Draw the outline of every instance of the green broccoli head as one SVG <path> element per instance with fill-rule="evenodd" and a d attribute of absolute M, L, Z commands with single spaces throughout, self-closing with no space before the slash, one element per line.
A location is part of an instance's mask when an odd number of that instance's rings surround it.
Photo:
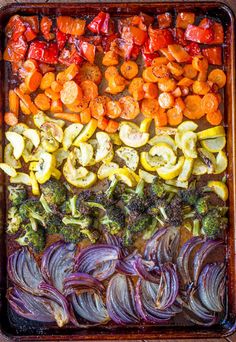
<path fill-rule="evenodd" d="M 150 187 L 150 191 L 152 196 L 160 198 L 164 196 L 166 192 L 166 190 L 164 184 L 160 179 L 156 178 L 155 179 L 151 185 Z"/>
<path fill-rule="evenodd" d="M 219 236 L 223 230 L 227 227 L 228 220 L 226 217 L 222 217 L 220 212 L 216 209 L 213 209 L 207 213 L 207 215 L 203 217 L 202 222 L 202 231 L 204 234 L 205 235 L 211 238 L 215 238 Z"/>
<path fill-rule="evenodd" d="M 125 217 L 124 213 L 120 207 L 116 206 L 111 206 L 106 209 L 106 214 L 101 218 L 100 223 L 106 226 L 110 233 L 115 234 L 125 227 Z"/>
<path fill-rule="evenodd" d="M 12 206 L 14 207 L 9 208 L 7 218 L 7 233 L 10 234 L 16 234 L 18 231 L 22 222 L 22 219 L 20 215 L 19 214 L 17 207 Z"/>
<path fill-rule="evenodd" d="M 86 238 L 87 238 L 93 243 L 97 240 L 97 236 L 94 231 L 93 233 L 90 229 L 90 225 L 91 227 L 92 220 L 90 217 L 82 216 L 79 218 L 75 218 L 66 216 L 62 219 L 63 225 L 61 225 L 59 233 L 63 235 L 65 241 L 68 242 L 78 243 L 81 239 Z"/>
<path fill-rule="evenodd" d="M 60 229 L 63 224 L 60 216 L 55 214 L 54 214 L 51 213 L 46 215 L 44 220 L 46 232 L 49 234 L 58 234 L 60 233 Z"/>
<path fill-rule="evenodd" d="M 37 227 L 38 223 L 39 223 L 44 226 L 45 225 L 44 220 L 45 216 L 45 212 L 43 207 L 41 203 L 39 201 L 31 199 L 29 199 L 22 203 L 19 208 L 19 214 L 21 217 L 23 222 L 24 221 L 30 221 L 32 226 L 34 230 L 37 230 Z"/>
<path fill-rule="evenodd" d="M 26 200 L 28 195 L 27 192 L 26 187 L 25 189 L 24 185 L 18 184 L 14 186 L 8 186 L 9 195 L 9 199 L 14 207 L 19 205 Z"/>
<path fill-rule="evenodd" d="M 144 230 L 149 227 L 149 226 L 152 221 L 152 220 L 151 216 L 147 215 L 140 215 L 140 217 L 137 217 L 133 222 L 129 224 L 127 228 L 130 232 L 135 233 L 140 232 Z"/>
<path fill-rule="evenodd" d="M 40 188 L 48 204 L 53 206 L 54 205 L 59 206 L 64 202 L 66 201 L 67 194 L 67 190 L 64 184 L 54 178 L 52 178 L 40 186 Z"/>
<path fill-rule="evenodd" d="M 137 185 L 135 190 L 131 190 L 127 191 L 122 195 L 122 199 L 125 205 L 125 208 L 128 213 L 132 213 L 134 212 L 138 214 L 140 214 L 147 210 L 147 203 L 148 203 L 144 195 L 144 187 L 145 183 L 143 179 L 141 179 L 141 180 Z"/>
<path fill-rule="evenodd" d="M 208 211 L 209 210 L 209 206 L 208 197 L 200 197 L 197 201 L 195 206 L 197 213 L 201 215 L 205 215 Z"/>
<path fill-rule="evenodd" d="M 36 252 L 40 252 L 45 248 L 46 242 L 46 236 L 44 228 L 43 228 L 40 226 L 37 227 L 37 231 L 33 230 L 31 224 L 26 224 L 24 227 L 24 233 L 17 239 L 16 240 L 21 246 L 25 246 L 26 245 L 30 247 Z"/>
<path fill-rule="evenodd" d="M 199 199 L 199 195 L 200 195 L 198 190 L 196 189 L 190 188 L 185 190 L 181 190 L 180 189 L 179 194 L 182 200 L 185 204 L 194 205 L 196 204 L 198 199 Z"/>
<path fill-rule="evenodd" d="M 79 230 L 78 225 L 71 225 L 67 224 L 69 225 L 63 225 L 60 230 L 60 233 L 63 237 L 65 241 L 66 242 L 77 243 L 83 239 L 83 236 L 80 229 Z"/>

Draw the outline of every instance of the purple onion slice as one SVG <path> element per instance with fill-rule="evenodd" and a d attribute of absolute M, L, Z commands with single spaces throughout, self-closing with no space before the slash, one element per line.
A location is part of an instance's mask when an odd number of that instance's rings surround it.
<path fill-rule="evenodd" d="M 152 261 L 148 261 L 144 260 L 139 256 L 137 257 L 136 258 L 134 264 L 134 270 L 135 270 L 137 275 L 143 279 L 154 283 L 159 283 L 160 281 L 160 269 L 157 267 L 156 267 L 154 262 Z"/>
<path fill-rule="evenodd" d="M 75 292 L 78 294 L 80 294 L 84 292 L 92 292 L 101 293 L 104 289 L 104 287 L 101 282 L 92 276 L 88 274 L 84 273 L 80 273 L 76 272 L 78 273 L 73 273 L 68 276 L 64 281 L 64 288 L 66 296 L 67 296 Z"/>
<path fill-rule="evenodd" d="M 101 281 L 106 279 L 112 275 L 115 271 L 117 261 L 119 258 L 120 250 L 117 246 L 107 245 L 99 244 L 101 245 L 93 245 L 86 248 L 81 251 L 78 256 L 76 262 L 75 268 L 78 272 L 87 273 L 91 275 Z"/>
<path fill-rule="evenodd" d="M 215 263 L 213 264 L 207 264 L 202 271 L 199 277 L 198 284 L 198 289 L 199 297 L 201 301 L 205 306 L 209 310 L 216 312 L 221 312 L 224 308 L 224 303 L 226 277 L 225 272 L 226 266 L 223 264 L 219 264 Z"/>
<path fill-rule="evenodd" d="M 43 280 L 43 278 L 40 270 L 33 255 L 25 248 L 21 248 L 23 249 L 18 250 L 11 255 L 8 259 L 8 274 L 11 281 L 20 288 L 32 294 L 40 294 L 39 285 Z"/>
<path fill-rule="evenodd" d="M 137 275 L 137 273 L 134 266 L 135 264 L 136 259 L 138 255 L 138 253 L 136 249 L 134 252 L 129 255 L 128 255 L 125 257 L 121 257 L 119 261 L 117 261 L 116 267 L 116 271 L 117 271 L 126 275 Z"/>
<path fill-rule="evenodd" d="M 122 274 L 115 274 L 111 279 L 108 285 L 107 289 L 106 300 L 106 304 L 109 316 L 115 323 L 124 325 L 127 324 L 137 323 L 139 320 L 135 304 L 135 298 L 133 284 L 131 279 Z"/>
<path fill-rule="evenodd" d="M 46 281 L 51 284 L 56 288 L 62 293 L 63 293 L 64 280 L 69 274 L 73 272 L 74 265 L 75 259 L 76 245 L 71 243 L 66 243 L 59 241 L 54 243 L 46 249 L 44 253 L 42 258 L 41 269 L 43 275 Z"/>

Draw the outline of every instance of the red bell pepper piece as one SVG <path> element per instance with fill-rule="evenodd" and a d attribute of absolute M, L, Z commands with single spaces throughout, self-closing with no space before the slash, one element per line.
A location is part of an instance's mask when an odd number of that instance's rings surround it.
<path fill-rule="evenodd" d="M 38 40 L 31 43 L 29 49 L 28 54 L 28 58 L 31 58 L 40 61 L 44 63 L 52 64 L 56 64 L 58 60 L 58 53 L 59 51 L 56 43 L 52 42 L 48 43 Z"/>
<path fill-rule="evenodd" d="M 56 37 L 57 45 L 60 52 L 63 48 L 64 48 L 68 38 L 68 35 L 62 32 L 57 29 L 56 30 Z"/>
<path fill-rule="evenodd" d="M 153 53 L 146 53 L 142 52 L 142 54 L 144 61 L 146 67 L 151 66 L 153 59 L 157 58 L 158 56 L 159 58 L 159 54 L 157 52 Z"/>
<path fill-rule="evenodd" d="M 140 46 L 134 44 L 132 49 L 131 52 L 131 58 L 136 60 L 137 59 L 140 52 L 141 48 Z"/>
<path fill-rule="evenodd" d="M 151 27 L 150 26 L 148 31 L 149 35 L 150 41 L 149 47 L 152 53 L 162 48 L 164 48 L 168 47 L 169 44 L 173 44 L 174 42 L 173 36 L 171 31 L 168 29 L 154 29 Z"/>
<path fill-rule="evenodd" d="M 185 49 L 190 55 L 191 56 L 193 57 L 201 54 L 201 50 L 198 43 L 192 42 L 186 46 L 185 45 Z"/>
<path fill-rule="evenodd" d="M 132 51 L 134 44 L 130 41 L 125 40 L 120 38 L 117 38 L 112 42 L 110 47 L 112 51 L 116 52 L 118 55 L 127 60 L 129 60 L 131 57 Z"/>
<path fill-rule="evenodd" d="M 99 34 L 107 34 L 112 33 L 113 29 L 113 24 L 110 18 L 110 15 L 107 13 L 101 11 L 89 24 L 87 27 L 88 29 L 94 33 Z"/>
<path fill-rule="evenodd" d="M 222 48 L 220 47 L 212 47 L 210 48 L 206 48 L 202 49 L 202 53 L 207 59 L 209 63 L 209 64 L 218 65 L 222 65 Z"/>
<path fill-rule="evenodd" d="M 37 35 L 34 31 L 29 25 L 24 33 L 24 37 L 26 38 L 27 42 L 31 41 L 37 37 Z"/>
<path fill-rule="evenodd" d="M 142 30 L 139 28 L 135 26 L 124 26 L 122 30 L 121 38 L 128 41 L 132 42 L 135 44 L 139 46 L 141 46 L 144 44 L 148 37 L 147 32 Z"/>
<path fill-rule="evenodd" d="M 7 44 L 6 48 L 3 55 L 4 60 L 16 63 L 21 61 L 24 59 L 28 46 L 24 37 L 23 36 L 19 36 L 17 40 L 10 39 Z"/>
<path fill-rule="evenodd" d="M 214 33 L 212 29 L 213 28 L 205 28 L 193 25 L 189 24 L 191 25 L 188 25 L 186 30 L 185 33 L 185 39 L 188 40 L 193 41 L 198 43 L 209 44 L 213 41 L 214 37 Z"/>
<path fill-rule="evenodd" d="M 26 29 L 26 28 L 23 21 L 19 15 L 15 15 L 11 17 L 8 23 L 5 28 L 6 36 L 11 39 L 17 41 L 20 36 L 22 36 Z"/>
<path fill-rule="evenodd" d="M 159 27 L 160 28 L 167 28 L 171 26 L 172 20 L 172 15 L 169 13 L 167 12 L 159 15 L 157 15 L 157 19 Z"/>
<path fill-rule="evenodd" d="M 49 17 L 45 16 L 43 17 L 42 18 L 40 24 L 40 28 L 42 33 L 44 37 L 47 41 L 54 39 L 55 35 L 54 34 L 50 32 L 52 27 L 52 21 Z"/>
<path fill-rule="evenodd" d="M 222 44 L 224 41 L 224 32 L 222 24 L 219 23 L 212 20 L 208 18 L 203 18 L 200 23 L 199 26 L 208 29 L 206 28 L 210 28 L 213 30 L 214 36 L 213 40 L 212 40 L 211 44 Z"/>
<path fill-rule="evenodd" d="M 21 16 L 22 21 L 23 19 L 24 24 L 28 24 L 32 29 L 35 33 L 39 33 L 39 21 L 38 16 Z"/>
<path fill-rule="evenodd" d="M 66 49 L 64 48 L 60 54 L 58 61 L 62 64 L 64 64 L 68 66 L 74 63 L 78 65 L 81 65 L 84 60 L 79 54 L 74 44 L 73 46 L 72 44 L 71 49 L 72 50 Z"/>
<path fill-rule="evenodd" d="M 92 64 L 94 63 L 95 56 L 95 52 L 96 50 L 95 46 L 85 41 L 83 41 L 81 40 L 77 46 L 78 51 L 80 55 Z"/>
<path fill-rule="evenodd" d="M 183 46 L 187 45 L 188 43 L 185 38 L 185 33 L 183 29 L 179 28 L 175 28 L 172 30 L 173 34 L 174 40 L 179 44 Z"/>

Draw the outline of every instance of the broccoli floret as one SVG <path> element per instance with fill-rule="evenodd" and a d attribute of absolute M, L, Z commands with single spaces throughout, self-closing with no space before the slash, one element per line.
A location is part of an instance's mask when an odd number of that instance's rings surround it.
<path fill-rule="evenodd" d="M 183 216 L 181 199 L 177 196 L 175 196 L 166 209 L 166 213 L 168 218 L 168 223 L 171 225 L 176 227 L 181 226 L 181 225 L 183 221 Z"/>
<path fill-rule="evenodd" d="M 124 213 L 120 207 L 116 206 L 111 206 L 106 209 L 106 214 L 101 218 L 100 223 L 106 226 L 110 233 L 115 234 L 125 227 L 125 217 Z"/>
<path fill-rule="evenodd" d="M 83 239 L 82 234 L 80 228 L 79 230 L 77 225 L 63 225 L 60 231 L 60 233 L 63 237 L 66 242 L 77 243 Z"/>
<path fill-rule="evenodd" d="M 194 205 L 196 204 L 198 199 L 199 199 L 200 194 L 198 190 L 190 188 L 191 189 L 184 190 L 180 190 L 179 193 L 180 197 L 185 204 Z"/>
<path fill-rule="evenodd" d="M 144 240 L 148 240 L 153 236 L 156 231 L 158 227 L 158 220 L 157 220 L 154 218 L 152 218 L 152 220 L 150 224 L 145 231 L 142 237 Z"/>
<path fill-rule="evenodd" d="M 23 222 L 24 221 L 30 221 L 32 226 L 33 230 L 37 230 L 38 223 L 39 223 L 44 226 L 45 225 L 44 220 L 45 213 L 44 209 L 42 205 L 39 201 L 30 199 L 22 203 L 19 208 L 19 214 L 21 217 Z"/>
<path fill-rule="evenodd" d="M 220 212 L 216 208 L 209 211 L 206 216 L 203 217 L 202 222 L 202 232 L 207 236 L 211 238 L 215 238 L 219 236 L 223 229 L 224 230 L 226 228 L 228 221 L 229 220 L 225 217 L 222 217 Z"/>
<path fill-rule="evenodd" d="M 156 178 L 155 179 L 151 185 L 150 187 L 150 191 L 151 195 L 155 197 L 155 196 L 159 198 L 163 197 L 165 195 L 166 191 L 164 184 L 160 179 Z"/>
<path fill-rule="evenodd" d="M 17 233 L 20 227 L 22 220 L 21 216 L 20 216 L 17 208 L 16 207 L 12 207 L 8 210 L 7 223 L 7 233 L 9 234 L 13 234 Z"/>
<path fill-rule="evenodd" d="M 205 215 L 208 212 L 209 208 L 208 197 L 200 197 L 197 201 L 195 206 L 197 213 L 201 215 Z"/>
<path fill-rule="evenodd" d="M 52 178 L 40 186 L 40 188 L 45 198 L 45 199 L 49 205 L 50 206 L 55 206 L 53 205 L 59 206 L 64 202 L 66 201 L 67 194 L 67 190 L 64 184 L 63 184 L 59 181 L 53 178 Z"/>
<path fill-rule="evenodd" d="M 137 213 L 138 215 L 144 212 L 147 208 L 147 200 L 144 195 L 144 186 L 145 184 L 143 179 L 141 179 L 141 180 L 137 185 L 136 189 L 134 190 L 130 190 L 123 194 L 122 197 L 123 201 L 125 205 L 125 208 L 128 213 Z"/>
<path fill-rule="evenodd" d="M 141 215 L 135 219 L 131 224 L 130 222 L 127 228 L 130 232 L 135 233 L 140 232 L 146 229 L 150 224 L 152 220 L 151 216 L 147 215 Z"/>
<path fill-rule="evenodd" d="M 92 221 L 90 217 L 83 216 L 76 218 L 65 216 L 62 220 L 62 222 L 66 225 L 74 225 L 78 226 L 82 229 L 89 228 L 90 224 L 91 226 Z"/>
<path fill-rule="evenodd" d="M 66 200 L 60 207 L 59 210 L 63 215 L 67 215 L 71 214 L 71 207 L 70 200 Z"/>
<path fill-rule="evenodd" d="M 13 206 L 17 206 L 19 205 L 27 199 L 27 191 L 24 185 L 18 184 L 15 186 L 8 186 L 9 195 L 9 199 L 12 203 Z"/>
<path fill-rule="evenodd" d="M 39 225 L 37 231 L 35 231 L 33 230 L 31 225 L 29 224 L 28 224 L 24 226 L 24 234 L 17 239 L 15 240 L 22 246 L 23 246 L 27 245 L 32 248 L 35 252 L 39 252 L 43 250 L 45 248 L 46 242 L 46 237 L 45 230 L 40 226 Z"/>
<path fill-rule="evenodd" d="M 97 237 L 95 233 L 90 231 L 91 222 L 92 222 L 91 218 L 87 217 L 75 218 L 68 217 L 64 217 L 62 221 L 64 225 L 61 227 L 60 232 L 63 236 L 65 241 L 77 243 L 79 241 L 83 238 L 88 238 L 92 243 L 96 242 Z"/>
<path fill-rule="evenodd" d="M 60 229 L 62 225 L 62 221 L 60 216 L 55 214 L 50 213 L 46 215 L 44 220 L 46 232 L 50 234 L 56 234 L 60 233 Z"/>

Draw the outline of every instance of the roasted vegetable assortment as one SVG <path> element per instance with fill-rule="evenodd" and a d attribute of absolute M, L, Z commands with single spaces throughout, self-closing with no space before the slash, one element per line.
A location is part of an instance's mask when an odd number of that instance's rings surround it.
<path fill-rule="evenodd" d="M 190 322 L 201 325 L 213 325 L 223 319 L 226 281 L 225 248 L 224 243 L 228 222 L 228 206 L 226 135 L 223 119 L 223 91 L 227 77 L 223 70 L 222 51 L 224 32 L 221 22 L 208 17 L 196 18 L 193 12 L 161 13 L 154 17 L 143 13 L 118 20 L 101 11 L 92 19 L 65 16 L 51 17 L 13 15 L 6 26 L 6 45 L 3 57 L 17 80 L 7 94 L 9 101 L 4 117 L 6 127 L 4 155 L 0 168 L 8 177 L 8 211 L 6 229 L 10 243 L 14 241 L 19 247 L 8 259 L 8 273 L 11 283 L 7 296 L 11 308 L 25 318 L 45 323 L 56 322 L 60 328 L 69 323 L 81 328 L 113 322 L 119 325 L 146 323 L 165 323 L 181 314 Z M 213 255 L 215 260 L 208 262 L 208 257 Z"/>

